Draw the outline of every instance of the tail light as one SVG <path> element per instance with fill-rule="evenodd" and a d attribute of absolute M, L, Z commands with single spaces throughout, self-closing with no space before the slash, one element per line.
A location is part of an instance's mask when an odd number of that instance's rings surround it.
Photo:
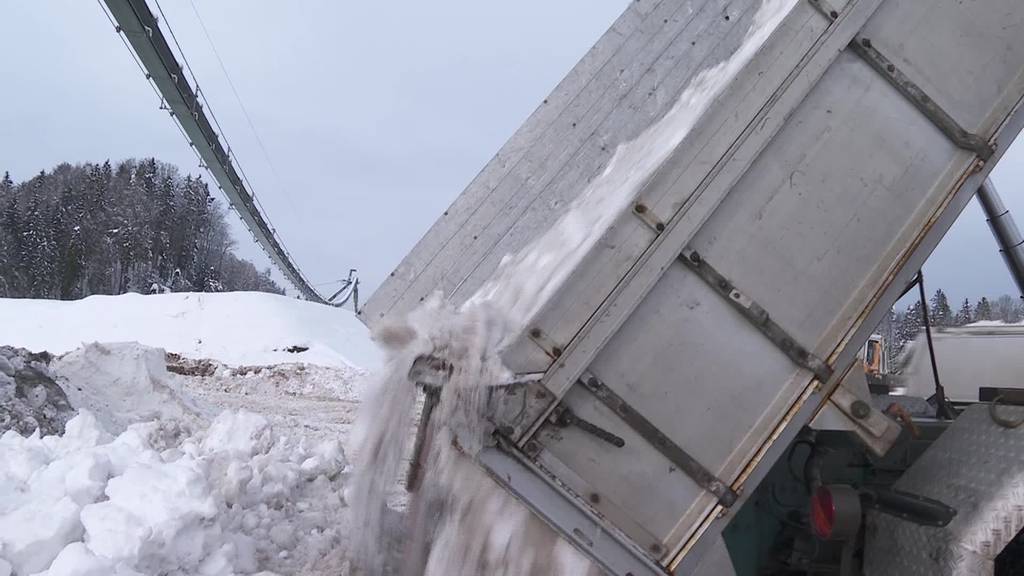
<path fill-rule="evenodd" d="M 862 517 L 862 513 L 859 494 L 854 488 L 846 485 L 823 485 L 816 489 L 811 499 L 810 506 L 810 523 L 813 531 L 818 538 L 825 540 L 844 540 L 855 536 L 859 530 Z"/>

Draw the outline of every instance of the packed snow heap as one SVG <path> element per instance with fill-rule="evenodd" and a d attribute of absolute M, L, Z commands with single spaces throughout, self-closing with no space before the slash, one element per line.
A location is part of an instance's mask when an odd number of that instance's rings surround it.
<path fill-rule="evenodd" d="M 62 384 L 78 411 L 69 421 L 51 406 L 47 411 L 62 424 L 62 434 L 42 435 L 38 428 L 27 437 L 10 428 L 0 439 L 0 576 L 83 576 L 151 574 L 210 575 L 249 574 L 269 569 L 289 575 L 327 568 L 326 573 L 343 573 L 345 558 L 338 556 L 348 537 L 346 505 L 343 498 L 347 462 L 339 439 L 310 442 L 303 436 L 279 434 L 266 417 L 246 411 L 216 411 L 191 397 L 181 386 L 181 377 L 166 372 L 164 351 L 131 344 L 92 344 L 46 364 L 38 358 L 6 347 L 0 363 L 0 391 L 8 397 L 19 383 L 18 394 L 27 396 L 31 405 L 47 408 L 47 396 L 57 394 L 21 377 L 30 373 L 37 379 L 52 376 Z"/>

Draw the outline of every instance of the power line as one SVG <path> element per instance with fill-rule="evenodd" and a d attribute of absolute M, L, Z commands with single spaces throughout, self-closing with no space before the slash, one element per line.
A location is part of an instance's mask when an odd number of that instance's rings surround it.
<path fill-rule="evenodd" d="M 196 86 L 197 95 L 201 98 L 206 108 L 227 148 L 228 155 L 234 158 L 235 164 L 242 179 L 245 183 L 252 199 L 266 221 L 272 234 L 276 237 L 283 251 L 293 260 L 270 217 L 268 212 L 262 204 L 241 162 L 227 138 L 226 132 L 222 126 L 200 85 L 199 80 L 192 67 L 159 1 L 154 0 L 162 20 L 178 50 L 178 54 L 184 62 L 187 70 L 192 77 L 193 82 Z M 241 106 L 241 101 L 214 46 L 203 24 L 203 29 L 221 65 L 223 71 Z M 242 110 L 252 128 L 252 122 L 242 105 Z M 253 128 L 254 133 L 262 146 L 258 136 Z"/>
<path fill-rule="evenodd" d="M 239 214 L 259 244 L 301 293 L 315 301 L 324 302 L 295 264 L 262 205 L 251 189 L 251 185 L 229 143 L 220 124 L 199 85 L 198 80 L 157 0 L 157 7 L 186 67 L 182 69 L 172 49 L 161 32 L 158 20 L 143 0 L 103 0 L 110 12 L 107 16 L 151 85 L 161 97 L 161 109 L 166 104 L 181 131 L 200 159 L 201 167 L 205 168 L 228 198 L 233 209 Z M 191 88 L 186 73 L 186 69 L 196 86 L 195 91 Z M 204 105 L 213 119 L 212 125 L 203 109 Z"/>
<path fill-rule="evenodd" d="M 213 53 L 229 85 L 255 139 L 274 177 L 279 189 L 283 190 L 281 183 L 281 178 L 259 133 L 225 65 L 199 12 L 194 0 L 189 0 L 191 7 Z M 285 190 L 283 195 L 292 210 L 293 214 L 297 214 L 290 195 Z"/>

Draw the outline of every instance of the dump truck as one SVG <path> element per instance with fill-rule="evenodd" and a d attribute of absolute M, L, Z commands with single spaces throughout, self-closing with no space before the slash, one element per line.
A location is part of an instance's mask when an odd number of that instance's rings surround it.
<path fill-rule="evenodd" d="M 1023 411 L 1009 402 L 952 406 L 940 393 L 923 398 L 872 395 L 856 355 L 1024 126 L 1024 3 L 1014 0 L 635 0 L 448 208 L 367 302 L 359 316 L 372 328 L 414 310 L 437 293 L 456 307 L 474 296 L 506 263 L 583 210 L 597 210 L 578 253 L 551 270 L 541 261 L 535 273 L 550 281 L 501 358 L 520 385 L 506 388 L 492 415 L 496 437 L 474 459 L 494 480 L 609 574 L 992 574 L 1024 522 L 1024 496 L 1012 488 L 1024 475 L 1024 428 L 1008 427 Z"/>

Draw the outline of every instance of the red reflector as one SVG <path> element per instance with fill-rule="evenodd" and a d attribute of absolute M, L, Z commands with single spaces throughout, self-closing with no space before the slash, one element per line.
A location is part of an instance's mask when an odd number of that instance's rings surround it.
<path fill-rule="evenodd" d="M 829 489 L 824 486 L 820 486 L 815 492 L 810 504 L 810 517 L 812 529 L 817 536 L 822 539 L 829 539 L 832 534 L 835 522 L 836 512 L 832 495 Z"/>

